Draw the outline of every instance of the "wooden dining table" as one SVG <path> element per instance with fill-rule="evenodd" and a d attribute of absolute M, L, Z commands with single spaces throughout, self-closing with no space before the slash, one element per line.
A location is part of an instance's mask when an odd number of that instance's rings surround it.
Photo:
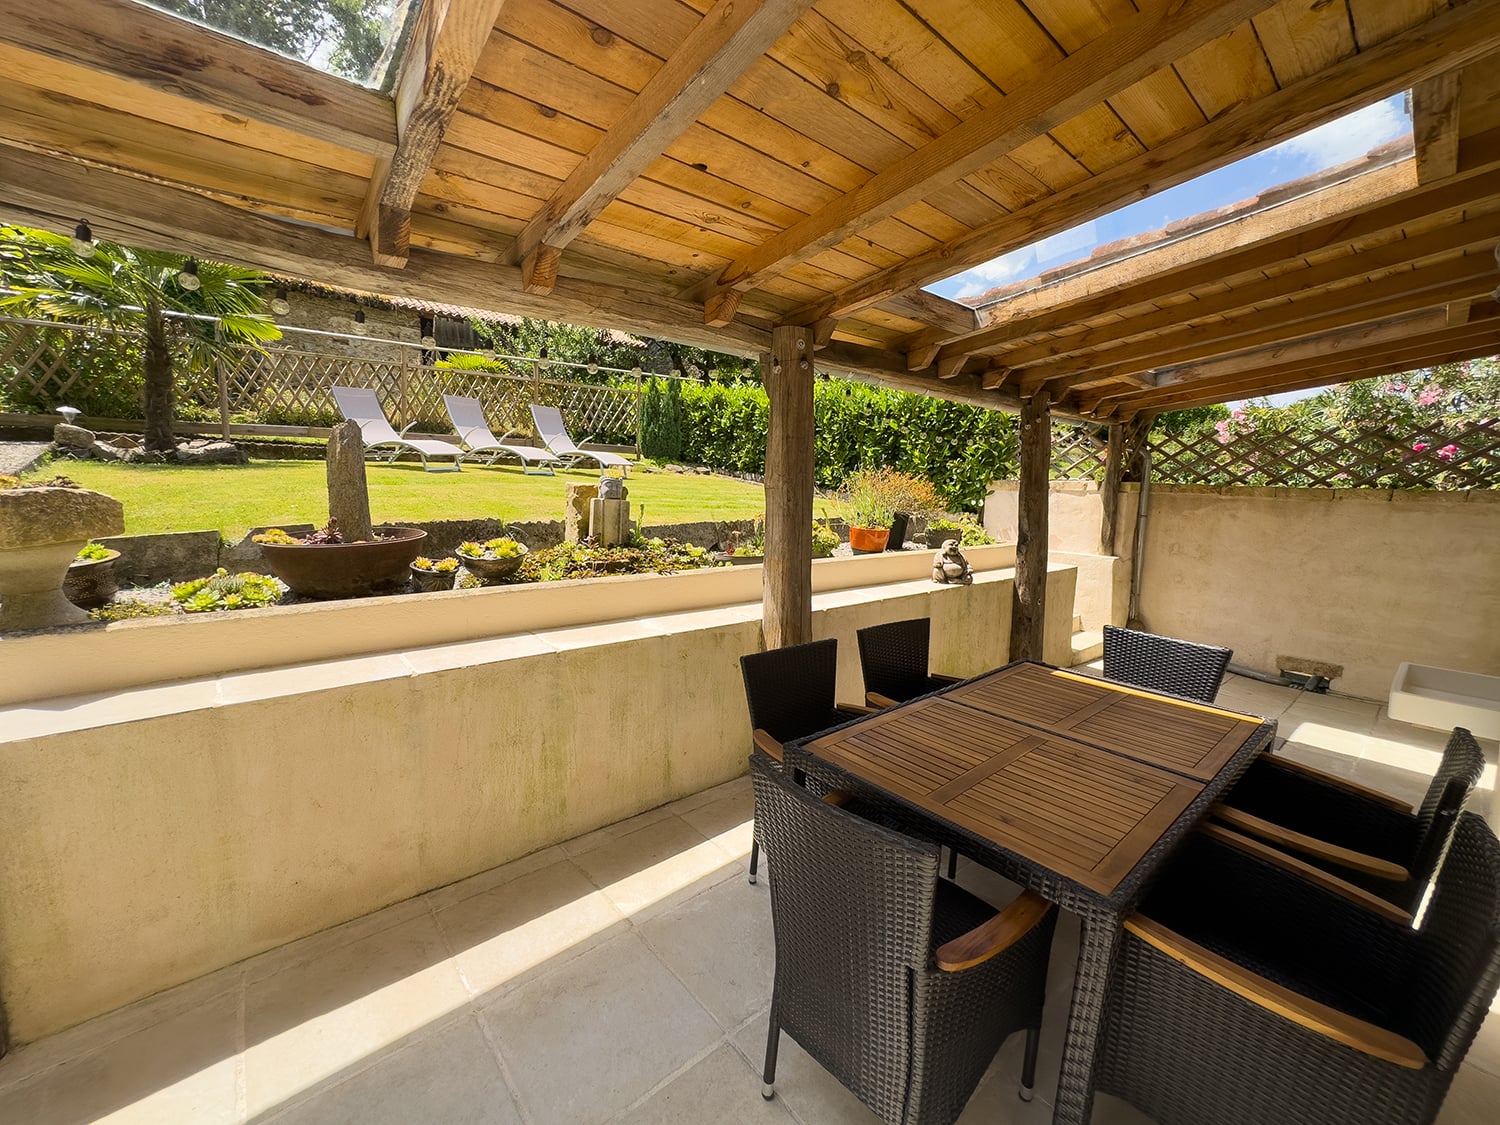
<path fill-rule="evenodd" d="M 1079 951 L 1053 1121 L 1083 1125 L 1091 1113 L 1096 1052 L 1110 972 L 1124 922 L 1163 863 L 1256 757 L 1272 745 L 1276 722 L 1030 662 L 1018 662 L 787 746 L 787 763 L 843 787 L 870 787 L 923 819 L 935 838 L 1080 916 Z"/>

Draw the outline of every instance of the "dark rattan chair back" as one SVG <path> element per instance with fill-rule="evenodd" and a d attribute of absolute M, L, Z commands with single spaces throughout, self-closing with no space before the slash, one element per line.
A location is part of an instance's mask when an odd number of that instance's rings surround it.
<path fill-rule="evenodd" d="M 1149 633 L 1106 625 L 1104 629 L 1104 674 L 1106 679 L 1211 703 L 1215 700 L 1232 655 L 1232 650 L 1169 638 Z"/>
<path fill-rule="evenodd" d="M 1031 1084 L 1056 911 L 1052 910 L 1009 946 L 968 968 L 946 971 L 937 968 L 935 950 L 994 918 L 996 909 L 938 876 L 939 847 L 864 818 L 887 818 L 890 809 L 861 795 L 845 807 L 836 807 L 795 784 L 762 753 L 751 758 L 757 828 L 769 856 L 776 960 L 765 1082 L 773 1083 L 778 1038 L 783 1031 L 890 1125 L 953 1125 L 1008 1035 L 1020 1029 L 1029 1033 L 1023 1087 Z"/>
<path fill-rule="evenodd" d="M 1415 935 L 1415 952 L 1401 995 L 1409 1007 L 1404 1018 L 1413 1027 L 1413 1039 L 1423 1046 L 1441 1071 L 1456 1071 L 1486 1015 L 1500 983 L 1500 843 L 1483 819 L 1471 812 L 1460 814 L 1420 932 Z"/>
<path fill-rule="evenodd" d="M 837 640 L 828 639 L 742 656 L 741 664 L 752 728 L 764 729 L 779 741 L 784 742 L 822 730 L 848 719 L 835 710 L 837 667 Z"/>
<path fill-rule="evenodd" d="M 1461 796 L 1457 807 L 1462 806 L 1481 777 L 1485 763 L 1485 755 L 1468 729 L 1454 728 L 1446 746 L 1438 769 L 1417 811 L 1419 826 L 1419 850 L 1434 833 L 1435 822 L 1442 818 L 1447 809 L 1449 824 L 1438 826 L 1439 830 L 1446 829 L 1451 835 L 1452 821 L 1456 819 L 1451 790 L 1456 786 Z"/>
<path fill-rule="evenodd" d="M 857 639 L 865 689 L 867 693 L 874 692 L 900 702 L 926 694 L 933 690 L 928 671 L 931 620 L 925 617 L 877 625 L 858 630 Z"/>

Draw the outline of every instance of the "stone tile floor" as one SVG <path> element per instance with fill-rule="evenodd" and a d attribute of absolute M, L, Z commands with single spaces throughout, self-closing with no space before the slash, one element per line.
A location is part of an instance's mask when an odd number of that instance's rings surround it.
<path fill-rule="evenodd" d="M 0 1063 L 0 1121 L 50 1124 L 88 1121 L 340 1123 L 595 1123 L 874 1122 L 874 1117 L 792 1043 L 783 1038 L 776 1101 L 764 1103 L 758 1091 L 773 959 L 767 887 L 745 881 L 752 799 L 743 778 L 296 942 L 13 1052 Z M 1287 754 L 1415 800 L 1444 742 L 1443 735 L 1388 721 L 1380 705 L 1332 696 L 1314 697 L 1233 677 L 1219 698 L 1223 705 L 1280 718 Z M 1054 950 L 1035 1102 L 1015 1098 L 1022 1037 L 1009 1039 L 963 1117 L 964 1124 L 1049 1122 L 1077 931 L 1064 914 Z M 1441 1118 L 1442 1125 L 1482 1125 L 1500 1104 L 1500 1018 L 1491 1018 L 1462 1068 Z M 959 877 L 975 890 L 1003 904 L 1015 888 L 967 863 Z M 1118 1100 L 1099 1098 L 1096 1125 L 1129 1125 L 1146 1120 Z M 1495 780 L 1490 768 L 1476 803 L 1488 805 Z"/>

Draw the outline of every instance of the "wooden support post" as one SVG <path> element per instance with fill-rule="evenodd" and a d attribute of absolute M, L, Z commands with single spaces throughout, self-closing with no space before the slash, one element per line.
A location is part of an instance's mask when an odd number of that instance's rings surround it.
<path fill-rule="evenodd" d="M 215 358 L 218 401 L 222 438 L 227 441 L 231 439 L 231 416 L 228 390 L 226 364 L 223 357 Z"/>
<path fill-rule="evenodd" d="M 1010 659 L 1042 660 L 1043 650 L 1048 551 L 1048 520 L 1051 431 L 1050 398 L 1044 390 L 1023 400 L 1020 418 L 1019 493 L 1017 532 L 1017 556 L 1010 644 Z"/>
<path fill-rule="evenodd" d="M 763 633 L 768 650 L 811 641 L 811 528 L 814 489 L 813 334 L 806 326 L 779 326 L 772 330 L 772 353 L 762 357 L 762 376 L 770 399 L 765 482 L 765 561 L 763 575 Z"/>
<path fill-rule="evenodd" d="M 1117 533 L 1119 494 L 1123 471 L 1124 437 L 1124 427 L 1122 423 L 1113 423 L 1108 428 L 1108 444 L 1103 482 L 1101 488 L 1102 512 L 1100 532 L 1100 554 L 1110 556 L 1116 554 L 1115 545 Z"/>

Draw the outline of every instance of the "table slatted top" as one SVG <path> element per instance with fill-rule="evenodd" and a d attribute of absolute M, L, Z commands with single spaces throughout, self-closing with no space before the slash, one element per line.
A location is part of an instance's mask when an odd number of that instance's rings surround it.
<path fill-rule="evenodd" d="M 997 716 L 1035 726 L 1201 780 L 1210 781 L 1260 727 L 1259 719 L 1205 705 L 1166 698 L 1150 692 L 1031 663 L 1017 663 L 955 688 L 944 697 Z"/>
<path fill-rule="evenodd" d="M 932 813 L 1100 893 L 1108 895 L 1203 789 L 1201 783 L 1061 735 L 1037 729 L 937 696 L 879 714 L 807 743 L 805 750 Z"/>

